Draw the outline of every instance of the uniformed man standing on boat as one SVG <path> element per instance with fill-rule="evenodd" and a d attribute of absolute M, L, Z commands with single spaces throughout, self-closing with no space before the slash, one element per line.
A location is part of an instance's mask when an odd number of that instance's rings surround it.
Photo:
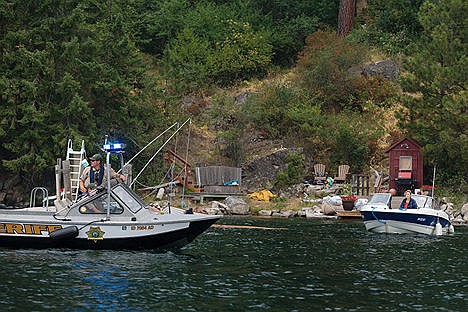
<path fill-rule="evenodd" d="M 105 169 L 102 165 L 102 156 L 99 154 L 94 154 L 90 159 L 90 165 L 84 169 L 82 174 L 80 178 L 80 191 L 83 193 L 87 193 L 94 189 L 101 184 L 106 181 L 107 177 L 107 173 L 105 173 Z M 110 178 L 113 179 L 118 178 L 125 182 L 126 179 L 124 175 L 116 173 L 111 167 Z"/>

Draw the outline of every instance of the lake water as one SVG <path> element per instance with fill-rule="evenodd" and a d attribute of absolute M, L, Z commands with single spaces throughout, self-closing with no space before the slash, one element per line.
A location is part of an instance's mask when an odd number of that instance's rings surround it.
<path fill-rule="evenodd" d="M 287 228 L 287 230 L 235 229 L 212 228 L 187 247 L 175 252 L 86 251 L 72 250 L 18 250 L 0 249 L 0 304 L 3 311 L 468 311 L 468 296 L 467 247 L 468 227 L 457 227 L 455 235 L 440 237 L 374 234 L 366 232 L 361 222 L 317 221 L 293 219 L 225 218 L 219 223 Z"/>

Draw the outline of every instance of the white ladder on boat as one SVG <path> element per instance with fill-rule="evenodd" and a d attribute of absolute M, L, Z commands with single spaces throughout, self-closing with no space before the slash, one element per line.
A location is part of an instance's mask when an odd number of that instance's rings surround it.
<path fill-rule="evenodd" d="M 84 146 L 84 139 L 81 144 L 81 149 L 77 151 L 73 150 L 73 144 L 70 138 L 68 141 L 67 153 L 66 158 L 70 164 L 70 179 L 71 185 L 72 201 L 75 201 L 77 199 L 79 191 L 79 186 L 80 178 L 82 171 L 82 163 L 86 156 L 86 152 Z"/>

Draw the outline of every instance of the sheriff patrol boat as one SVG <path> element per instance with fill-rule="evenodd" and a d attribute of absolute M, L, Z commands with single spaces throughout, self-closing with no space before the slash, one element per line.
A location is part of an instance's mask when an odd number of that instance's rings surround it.
<path fill-rule="evenodd" d="M 168 207 L 161 211 L 156 212 L 147 204 L 127 185 L 121 181 L 110 179 L 109 155 L 117 149 L 111 144 L 105 147 L 107 158 L 107 184 L 100 186 L 89 194 L 79 198 L 74 202 L 66 199 L 56 200 L 54 205 L 49 206 L 47 202 L 41 206 L 18 209 L 0 209 L 0 246 L 15 248 L 65 248 L 88 249 L 120 249 L 137 250 L 161 248 L 180 247 L 192 241 L 218 220 L 221 216 L 194 213 L 190 210 L 185 210 L 173 207 Z"/>

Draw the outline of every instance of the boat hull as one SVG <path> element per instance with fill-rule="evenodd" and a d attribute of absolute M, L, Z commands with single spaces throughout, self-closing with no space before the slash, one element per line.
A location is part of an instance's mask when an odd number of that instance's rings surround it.
<path fill-rule="evenodd" d="M 36 224 L 26 223 L 0 223 L 0 247 L 15 248 L 32 248 L 36 249 L 55 248 L 87 249 L 100 250 L 134 250 L 179 248 L 191 242 L 220 218 L 203 218 L 203 219 L 184 222 L 149 224 L 113 224 L 97 223 L 86 226 L 78 224 L 49 224 L 37 222 Z M 79 232 L 74 238 L 69 229 L 74 227 L 79 228 Z M 54 231 L 63 231 L 65 235 L 58 235 L 54 237 L 50 235 Z M 41 230 L 35 233 L 35 229 Z"/>
<path fill-rule="evenodd" d="M 362 209 L 361 212 L 362 218 L 365 226 L 368 231 L 380 233 L 399 234 L 414 233 L 430 235 L 437 235 L 436 228 L 437 223 L 439 223 L 442 230 L 442 234 L 449 234 L 451 231 L 451 223 L 448 216 L 445 212 L 431 209 L 413 209 L 405 210 L 381 208 L 369 208 L 367 209 Z"/>

